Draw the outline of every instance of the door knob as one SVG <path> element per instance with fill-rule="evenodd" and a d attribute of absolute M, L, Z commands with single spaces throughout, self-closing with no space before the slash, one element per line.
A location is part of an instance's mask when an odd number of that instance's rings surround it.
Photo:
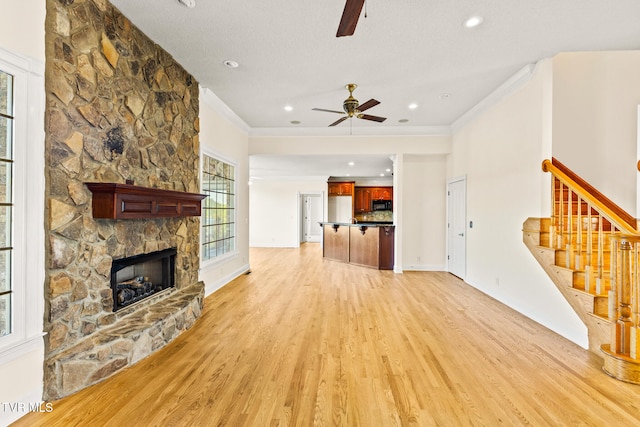
<path fill-rule="evenodd" d="M 464 235 L 464 233 L 460 233 L 457 235 L 463 237 Z"/>

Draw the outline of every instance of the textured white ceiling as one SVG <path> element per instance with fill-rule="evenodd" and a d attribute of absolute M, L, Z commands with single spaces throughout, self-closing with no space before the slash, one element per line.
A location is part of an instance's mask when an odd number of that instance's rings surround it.
<path fill-rule="evenodd" d="M 186 8 L 176 0 L 111 0 L 133 23 L 176 58 L 204 86 L 212 91 L 256 133 L 285 129 L 289 132 L 305 129 L 320 134 L 350 133 L 350 123 L 346 121 L 333 130 L 325 127 L 341 116 L 331 113 L 312 111 L 314 107 L 339 110 L 348 94 L 343 85 L 354 83 L 360 85 L 353 95 L 363 103 L 373 97 L 382 103 L 366 113 L 387 117 L 384 124 L 353 119 L 353 131 L 404 133 L 403 128 L 426 129 L 432 126 L 449 126 L 524 66 L 564 51 L 640 49 L 640 0 L 483 0 L 465 1 L 443 0 L 367 0 L 368 18 L 360 17 L 354 36 L 337 38 L 335 34 L 345 4 L 345 0 L 240 0 L 198 0 L 195 9 Z M 482 26 L 471 30 L 463 28 L 462 22 L 472 14 L 484 17 Z M 222 63 L 229 58 L 241 64 L 237 69 L 226 68 Z M 408 110 L 409 103 L 419 104 L 416 110 Z M 291 112 L 283 111 L 286 103 L 294 108 Z"/>

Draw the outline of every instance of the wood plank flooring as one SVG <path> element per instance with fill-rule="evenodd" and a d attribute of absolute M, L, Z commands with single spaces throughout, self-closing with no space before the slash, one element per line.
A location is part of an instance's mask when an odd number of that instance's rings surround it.
<path fill-rule="evenodd" d="M 633 426 L 640 422 L 640 387 L 615 380 L 601 372 L 601 359 L 486 296 L 451 275 L 441 272 L 407 272 L 399 275 L 321 259 L 319 244 L 305 244 L 301 249 L 251 249 L 252 274 L 242 276 L 205 300 L 205 311 L 194 327 L 162 350 L 108 380 L 54 403 L 52 413 L 32 413 L 15 423 L 19 426 L 458 426 L 535 425 Z"/>

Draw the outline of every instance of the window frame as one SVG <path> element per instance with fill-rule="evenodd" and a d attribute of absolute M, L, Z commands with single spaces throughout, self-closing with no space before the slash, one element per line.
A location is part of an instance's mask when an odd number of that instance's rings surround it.
<path fill-rule="evenodd" d="M 200 257 L 200 263 L 202 268 L 215 265 L 239 254 L 237 236 L 238 228 L 237 216 L 238 214 L 238 164 L 225 156 L 210 150 L 202 149 L 200 159 L 200 183 L 201 193 L 209 195 L 204 188 L 204 160 L 205 156 L 224 163 L 234 167 L 233 181 L 233 226 L 232 230 L 234 242 L 233 249 L 221 255 L 217 255 L 213 258 L 205 259 L 204 255 L 205 233 L 204 217 L 205 213 L 205 204 L 203 200 L 200 230 L 200 247 L 199 251 Z"/>
<path fill-rule="evenodd" d="M 7 319 L 8 327 L 8 333 L 5 335 L 0 335 L 1 339 L 14 333 L 14 311 L 13 307 L 15 303 L 14 276 L 14 268 L 13 264 L 14 258 L 14 238 L 15 232 L 14 228 L 15 222 L 14 214 L 15 206 L 15 199 L 14 188 L 15 179 L 14 175 L 15 141 L 15 126 L 16 124 L 14 95 L 15 89 L 15 77 L 13 73 L 4 70 L 4 68 L 0 63 L 0 75 L 5 75 L 11 77 L 7 88 L 8 107 L 6 112 L 4 109 L 0 112 L 0 120 L 6 120 L 7 127 L 6 132 L 8 136 L 4 153 L 0 151 L 0 165 L 9 170 L 6 174 L 7 184 L 2 186 L 7 189 L 6 199 L 0 205 L 0 209 L 7 208 L 6 217 L 8 224 L 2 226 L 8 235 L 4 239 L 4 245 L 0 245 L 0 256 L 6 256 L 5 260 L 9 265 L 4 268 L 7 274 L 8 288 L 5 290 L 0 290 L 0 298 L 8 296 L 8 316 L 4 315 L 2 317 Z"/>
<path fill-rule="evenodd" d="M 44 196 L 45 192 L 44 125 L 45 94 L 44 89 L 44 63 L 18 55 L 0 48 L 0 69 L 13 76 L 14 125 L 13 130 L 13 217 L 12 232 L 13 238 L 12 273 L 12 332 L 0 338 L 0 364 L 7 362 L 43 345 L 43 340 L 45 261 Z M 44 224 L 39 227 L 32 224 Z"/>

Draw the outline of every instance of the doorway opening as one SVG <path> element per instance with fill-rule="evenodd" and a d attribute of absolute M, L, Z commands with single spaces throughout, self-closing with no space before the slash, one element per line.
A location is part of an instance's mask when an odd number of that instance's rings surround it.
<path fill-rule="evenodd" d="M 323 221 L 323 214 L 324 210 L 322 193 L 304 193 L 300 195 L 299 215 L 300 219 L 300 237 L 299 239 L 300 243 L 311 242 L 321 242 L 322 230 L 319 222 Z"/>

